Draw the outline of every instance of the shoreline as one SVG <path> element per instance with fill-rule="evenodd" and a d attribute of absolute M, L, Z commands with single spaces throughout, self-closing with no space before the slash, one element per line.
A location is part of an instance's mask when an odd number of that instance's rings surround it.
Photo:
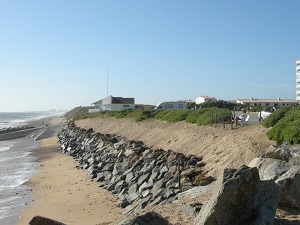
<path fill-rule="evenodd" d="M 33 189 L 32 194 L 34 200 L 26 209 L 19 214 L 19 220 L 17 225 L 27 225 L 34 216 L 38 215 L 50 218 L 64 223 L 77 225 L 82 224 L 106 224 L 121 219 L 122 215 L 120 209 L 116 207 L 117 202 L 117 198 L 108 191 L 99 187 L 97 183 L 89 180 L 85 170 L 79 170 L 75 169 L 76 161 L 68 156 L 60 152 L 56 137 L 51 137 L 40 141 L 40 147 L 32 153 L 38 158 L 37 161 L 40 165 L 37 167 L 38 173 L 24 184 Z"/>

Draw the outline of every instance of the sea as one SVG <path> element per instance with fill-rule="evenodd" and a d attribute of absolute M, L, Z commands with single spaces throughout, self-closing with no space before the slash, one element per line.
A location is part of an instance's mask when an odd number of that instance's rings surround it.
<path fill-rule="evenodd" d="M 32 189 L 24 184 L 30 178 L 37 173 L 36 169 L 37 165 L 36 159 L 31 153 L 38 148 L 38 143 L 34 141 L 34 137 L 26 137 L 23 138 L 5 141 L 0 141 L 0 225 L 15 225 L 18 221 L 18 214 L 22 211 L 34 200 L 30 193 L 31 193 Z M 16 127 L 24 125 L 30 121 L 38 120 L 44 118 L 58 115 L 58 113 L 54 111 L 48 111 L 46 112 L 0 112 L 0 129 L 6 129 L 10 127 Z"/>

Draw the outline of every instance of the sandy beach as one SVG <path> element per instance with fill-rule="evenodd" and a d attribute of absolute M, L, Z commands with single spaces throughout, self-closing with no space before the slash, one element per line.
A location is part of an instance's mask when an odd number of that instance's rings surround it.
<path fill-rule="evenodd" d="M 99 188 L 97 183 L 93 182 L 87 178 L 86 171 L 79 170 L 75 169 L 76 163 L 73 159 L 59 152 L 59 147 L 56 136 L 41 141 L 39 150 L 34 152 L 39 159 L 40 166 L 38 167 L 39 173 L 27 182 L 27 185 L 33 189 L 32 193 L 34 200 L 28 208 L 20 214 L 20 219 L 17 225 L 27 225 L 30 220 L 36 215 L 38 215 L 51 218 L 67 224 L 105 224 L 121 218 L 120 210 L 115 207 L 117 199 L 106 190 Z"/>

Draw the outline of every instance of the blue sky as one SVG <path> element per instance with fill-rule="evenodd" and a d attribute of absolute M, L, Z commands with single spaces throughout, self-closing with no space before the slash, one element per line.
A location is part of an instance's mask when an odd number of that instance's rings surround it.
<path fill-rule="evenodd" d="M 181 1 L 175 0 L 80 0 L 0 0 L 0 111 L 29 111 L 55 109 L 70 109 L 77 106 L 88 106 L 92 103 L 107 96 L 107 67 L 109 76 L 108 83 L 108 91 L 109 95 L 135 98 L 137 104 L 156 104 L 163 101 L 194 99 L 204 94 L 225 100 L 233 100 L 239 98 L 270 98 L 295 99 L 295 60 L 300 58 L 299 0 L 255 0 L 251 1 L 233 0 L 196 0 Z"/>

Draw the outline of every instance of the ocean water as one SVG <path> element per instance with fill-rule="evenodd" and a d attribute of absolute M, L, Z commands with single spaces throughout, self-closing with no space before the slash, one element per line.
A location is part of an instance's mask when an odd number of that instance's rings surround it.
<path fill-rule="evenodd" d="M 42 111 L 38 112 L 0 112 L 0 129 L 11 127 L 17 127 L 21 125 L 23 125 L 30 121 L 37 120 L 48 117 L 53 116 L 61 115 L 64 112 L 50 111 Z"/>
<path fill-rule="evenodd" d="M 38 148 L 38 143 L 33 141 L 33 139 L 24 138 L 8 141 L 1 141 L 0 144 L 0 224 L 13 225 L 17 223 L 18 219 L 18 213 L 25 209 L 25 207 L 31 203 L 33 199 L 30 193 L 31 189 L 23 183 L 29 180 L 28 179 L 37 173 L 36 166 L 37 166 L 36 159 L 31 153 Z"/>
<path fill-rule="evenodd" d="M 15 225 L 18 221 L 18 214 L 28 206 L 33 200 L 31 193 L 31 188 L 25 185 L 24 182 L 28 181 L 31 177 L 37 173 L 36 166 L 37 166 L 36 159 L 31 153 L 37 149 L 38 149 L 38 142 L 34 142 L 34 137 L 27 138 L 23 138 L 6 141 L 0 141 L 0 225 Z M 0 113 L 0 129 L 11 127 L 15 127 L 26 124 L 28 121 L 40 119 L 56 115 L 56 113 L 51 111 L 52 112 L 35 112 L 27 113 L 29 112 L 19 113 Z"/>

